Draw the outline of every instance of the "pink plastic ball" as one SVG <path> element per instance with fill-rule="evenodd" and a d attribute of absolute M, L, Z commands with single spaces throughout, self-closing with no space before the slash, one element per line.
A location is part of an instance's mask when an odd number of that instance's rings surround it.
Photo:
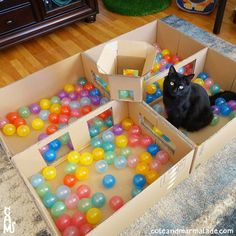
<path fill-rule="evenodd" d="M 83 90 L 83 86 L 79 85 L 76 85 L 75 88 L 75 92 L 79 93 L 78 94 Z"/>
<path fill-rule="evenodd" d="M 168 162 L 170 158 L 169 154 L 165 151 L 161 150 L 162 151 L 159 151 L 156 155 L 157 160 L 162 164 L 164 165 L 164 164 L 168 163 Z"/>
<path fill-rule="evenodd" d="M 79 197 L 74 193 L 72 193 L 72 194 L 68 196 L 65 200 L 65 204 L 68 209 L 72 209 L 76 207 L 79 200 Z"/>
<path fill-rule="evenodd" d="M 112 210 L 115 211 L 116 211 L 121 208 L 124 204 L 124 203 L 123 199 L 119 196 L 113 196 L 109 201 L 109 205 Z"/>
<path fill-rule="evenodd" d="M 62 215 L 55 220 L 55 223 L 57 227 L 59 230 L 60 231 L 62 232 L 71 225 L 72 221 L 72 219 L 69 215 L 65 214 Z"/>
<path fill-rule="evenodd" d="M 214 83 L 214 81 L 210 78 L 208 78 L 204 81 L 204 83 L 205 81 L 204 86 L 206 89 L 210 89 L 210 88 Z"/>
<path fill-rule="evenodd" d="M 85 198 L 89 198 L 91 194 L 91 190 L 89 186 L 84 184 L 83 184 L 79 186 L 76 191 L 77 195 L 79 198 L 80 199 Z"/>
<path fill-rule="evenodd" d="M 89 95 L 89 91 L 84 89 L 80 91 L 79 95 L 81 98 L 84 97 L 88 97 Z"/>
<path fill-rule="evenodd" d="M 74 91 L 70 93 L 69 94 L 69 98 L 73 101 L 77 100 L 79 96 L 80 95 L 76 92 Z"/>
<path fill-rule="evenodd" d="M 69 119 L 70 117 L 66 115 L 59 115 L 59 123 L 62 124 L 68 124 Z"/>
<path fill-rule="evenodd" d="M 5 118 L 0 118 L 0 129 L 2 129 L 5 125 L 9 123 L 7 119 Z"/>
<path fill-rule="evenodd" d="M 61 100 L 61 105 L 69 105 L 71 101 L 72 100 L 68 97 L 66 97 Z"/>
<path fill-rule="evenodd" d="M 128 136 L 128 145 L 131 147 L 137 147 L 140 143 L 140 135 L 136 134 L 132 134 Z"/>
<path fill-rule="evenodd" d="M 167 62 L 165 59 L 161 59 L 160 63 L 159 63 L 161 67 L 165 67 L 167 63 Z"/>
<path fill-rule="evenodd" d="M 131 168 L 135 168 L 139 161 L 139 157 L 135 155 L 130 155 L 127 160 L 127 165 Z"/>
<path fill-rule="evenodd" d="M 82 225 L 86 223 L 86 217 L 84 213 L 77 211 L 77 213 L 76 211 L 72 217 L 72 224 L 77 227 L 81 227 Z"/>
<path fill-rule="evenodd" d="M 141 135 L 142 133 L 142 132 L 141 128 L 137 125 L 133 125 L 130 129 L 129 132 L 130 136 L 132 134 L 136 134 Z"/>
<path fill-rule="evenodd" d="M 87 234 L 93 229 L 93 225 L 92 225 L 88 223 L 85 224 L 80 227 L 81 236 L 82 235 L 83 236 Z"/>
<path fill-rule="evenodd" d="M 152 137 L 148 135 L 144 135 L 142 138 L 141 136 L 140 143 L 143 148 L 145 148 L 151 144 L 153 143 L 153 141 Z"/>
<path fill-rule="evenodd" d="M 161 168 L 161 162 L 157 159 L 153 159 L 150 164 L 151 165 L 149 165 L 151 170 L 159 171 Z"/>
<path fill-rule="evenodd" d="M 70 226 L 66 228 L 63 233 L 63 236 L 80 236 L 80 234 L 79 229 L 74 226 Z"/>
<path fill-rule="evenodd" d="M 174 64 L 176 64 L 181 61 L 181 58 L 179 56 L 175 55 L 174 57 L 173 55 L 172 62 Z"/>
<path fill-rule="evenodd" d="M 71 110 L 71 117 L 73 117 L 80 118 L 81 116 L 80 109 L 79 108 L 75 108 Z"/>

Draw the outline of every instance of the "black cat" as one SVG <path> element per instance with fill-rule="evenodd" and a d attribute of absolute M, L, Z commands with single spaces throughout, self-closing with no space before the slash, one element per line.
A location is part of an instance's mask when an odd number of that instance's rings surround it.
<path fill-rule="evenodd" d="M 195 74 L 191 74 L 186 76 L 176 72 L 174 66 L 171 66 L 169 70 L 168 76 L 164 79 L 163 94 L 163 100 L 166 111 L 168 117 L 168 121 L 177 128 L 183 127 L 188 131 L 197 131 L 202 128 L 210 124 L 213 118 L 213 114 L 208 94 L 200 85 L 191 82 L 191 81 Z"/>

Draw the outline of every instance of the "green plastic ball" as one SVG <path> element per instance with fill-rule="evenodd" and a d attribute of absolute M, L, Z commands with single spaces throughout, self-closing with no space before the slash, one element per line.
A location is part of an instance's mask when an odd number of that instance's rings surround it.
<path fill-rule="evenodd" d="M 77 164 L 75 163 L 68 163 L 65 167 L 64 169 L 66 173 L 75 173 L 77 168 Z"/>
<path fill-rule="evenodd" d="M 104 159 L 108 164 L 112 164 L 113 163 L 116 156 L 114 152 L 110 151 L 109 151 L 105 153 Z"/>
<path fill-rule="evenodd" d="M 102 128 L 104 125 L 104 123 L 102 119 L 100 118 L 95 118 L 93 121 L 94 126 L 99 127 L 97 128 Z"/>
<path fill-rule="evenodd" d="M 220 88 L 219 84 L 216 83 L 214 84 L 210 87 L 210 91 L 212 95 L 214 95 L 220 92 Z"/>
<path fill-rule="evenodd" d="M 22 107 L 20 108 L 19 108 L 18 112 L 21 117 L 24 118 L 28 118 L 30 115 L 30 111 L 28 107 Z"/>
<path fill-rule="evenodd" d="M 106 198 L 104 194 L 100 192 L 96 192 L 92 197 L 92 203 L 94 207 L 100 208 L 104 206 L 106 202 Z"/>
<path fill-rule="evenodd" d="M 234 111 L 232 111 L 229 116 L 230 119 L 234 119 L 236 116 L 236 110 Z"/>
<path fill-rule="evenodd" d="M 68 133 L 67 133 L 63 135 L 59 138 L 59 141 L 63 144 L 61 145 L 65 145 L 70 141 L 70 137 Z"/>
<path fill-rule="evenodd" d="M 219 120 L 219 116 L 214 114 L 213 118 L 210 124 L 212 126 L 214 126 L 218 124 Z"/>
<path fill-rule="evenodd" d="M 85 77 L 81 77 L 77 80 L 77 84 L 83 86 L 87 83 L 87 81 Z"/>
<path fill-rule="evenodd" d="M 44 197 L 45 194 L 49 192 L 50 192 L 51 188 L 51 186 L 47 183 L 43 183 L 39 185 L 36 189 L 36 191 L 40 197 Z"/>
<path fill-rule="evenodd" d="M 91 199 L 87 198 L 82 198 L 84 199 L 79 200 L 77 207 L 78 207 L 78 210 L 85 213 L 86 212 L 90 209 L 92 208 L 92 203 Z"/>
<path fill-rule="evenodd" d="M 132 154 L 132 149 L 128 147 L 124 147 L 126 148 L 121 148 L 120 151 L 120 155 L 123 156 L 127 157 Z"/>
<path fill-rule="evenodd" d="M 59 97 L 55 96 L 54 95 L 51 99 L 51 104 L 61 104 L 61 101 Z"/>
<path fill-rule="evenodd" d="M 65 214 L 66 208 L 65 204 L 61 201 L 56 202 L 54 205 L 53 205 L 51 209 L 51 213 L 54 217 L 58 217 L 62 215 L 64 212 Z"/>

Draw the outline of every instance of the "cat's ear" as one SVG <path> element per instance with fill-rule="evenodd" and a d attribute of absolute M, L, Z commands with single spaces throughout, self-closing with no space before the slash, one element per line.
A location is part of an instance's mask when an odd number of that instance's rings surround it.
<path fill-rule="evenodd" d="M 176 73 L 176 71 L 173 65 L 171 65 L 169 69 L 169 71 L 168 76 L 173 75 L 177 74 Z"/>
<path fill-rule="evenodd" d="M 190 75 L 185 76 L 185 78 L 187 82 L 188 86 L 189 85 L 191 81 L 194 77 L 194 74 L 190 74 Z"/>

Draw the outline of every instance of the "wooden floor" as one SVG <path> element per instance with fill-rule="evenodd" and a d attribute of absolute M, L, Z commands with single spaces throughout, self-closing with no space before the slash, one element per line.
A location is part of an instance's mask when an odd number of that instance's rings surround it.
<path fill-rule="evenodd" d="M 215 18 L 215 13 L 206 16 L 202 15 L 189 14 L 178 9 L 174 0 L 172 2 L 171 7 L 159 13 L 152 15 L 141 17 L 133 17 L 123 16 L 109 12 L 104 7 L 101 0 L 99 0 L 100 13 L 97 17 L 97 21 L 93 24 L 89 24 L 82 22 L 75 23 L 52 33 L 7 49 L 0 51 L 0 88 L 17 80 L 21 79 L 32 73 L 56 62 L 101 43 L 156 19 L 164 17 L 168 15 L 174 14 L 198 26 L 207 31 L 212 32 L 212 30 Z M 228 0 L 221 32 L 219 36 L 220 37 L 236 45 L 236 25 L 232 23 L 232 12 L 236 5 L 236 0 Z"/>

